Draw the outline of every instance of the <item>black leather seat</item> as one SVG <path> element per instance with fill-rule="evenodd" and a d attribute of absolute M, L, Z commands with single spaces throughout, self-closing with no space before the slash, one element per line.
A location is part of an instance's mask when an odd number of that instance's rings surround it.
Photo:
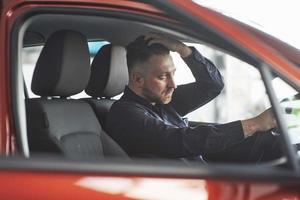
<path fill-rule="evenodd" d="M 125 47 L 108 44 L 101 48 L 95 56 L 91 66 L 91 76 L 85 92 L 93 98 L 85 99 L 93 108 L 97 116 L 99 121 L 104 128 L 105 126 L 106 117 L 112 104 L 116 101 L 111 98 L 122 93 L 125 87 L 128 82 L 128 73 L 126 57 L 126 52 Z"/>
<path fill-rule="evenodd" d="M 83 100 L 70 99 L 69 96 L 79 93 L 84 90 L 88 82 L 90 75 L 90 61 L 89 52 L 86 39 L 83 35 L 77 32 L 66 30 L 62 30 L 51 35 L 44 47 L 37 62 L 33 76 L 31 88 L 35 94 L 42 97 L 26 100 L 27 123 L 29 146 L 31 152 L 61 153 L 69 157 L 76 158 L 82 158 L 116 156 L 127 157 L 127 155 L 103 130 L 97 119 L 96 115 L 89 104 Z"/>

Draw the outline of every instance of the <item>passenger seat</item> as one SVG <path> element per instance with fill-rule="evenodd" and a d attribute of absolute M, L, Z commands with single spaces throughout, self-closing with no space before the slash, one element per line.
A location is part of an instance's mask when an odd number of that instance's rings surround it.
<path fill-rule="evenodd" d="M 34 93 L 41 98 L 26 99 L 27 126 L 29 145 L 31 152 L 35 152 L 60 153 L 72 158 L 89 158 L 93 157 L 97 158 L 113 156 L 127 158 L 127 154 L 105 133 L 100 125 L 94 112 L 89 104 L 83 100 L 70 99 L 70 96 L 79 93 L 84 90 L 88 82 L 90 75 L 90 60 L 86 37 L 77 32 L 68 30 L 63 30 L 53 33 L 47 41 L 38 59 L 33 76 L 31 88 Z"/>
<path fill-rule="evenodd" d="M 95 56 L 91 66 L 91 76 L 85 92 L 93 98 L 85 99 L 93 108 L 97 116 L 99 121 L 105 130 L 105 123 L 107 115 L 111 106 L 115 101 L 111 98 L 122 93 L 125 87 L 128 83 L 128 73 L 126 57 L 126 51 L 124 47 L 110 44 L 107 44 L 100 49 Z"/>

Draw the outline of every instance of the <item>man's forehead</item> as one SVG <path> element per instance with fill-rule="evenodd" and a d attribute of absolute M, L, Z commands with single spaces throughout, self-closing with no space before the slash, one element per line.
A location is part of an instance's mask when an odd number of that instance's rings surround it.
<path fill-rule="evenodd" d="M 152 70 L 164 72 L 171 72 L 177 69 L 175 67 L 171 56 L 169 55 L 162 55 L 164 56 L 158 55 L 154 55 L 156 56 L 152 56 L 148 61 L 148 67 L 152 69 Z"/>

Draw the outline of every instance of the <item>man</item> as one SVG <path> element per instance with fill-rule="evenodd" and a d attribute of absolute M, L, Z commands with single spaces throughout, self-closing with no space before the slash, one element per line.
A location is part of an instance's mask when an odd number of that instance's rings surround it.
<path fill-rule="evenodd" d="M 245 138 L 252 135 L 256 132 L 269 130 L 277 125 L 269 109 L 255 118 L 218 125 L 201 125 L 194 127 L 190 127 L 185 120 L 181 117 L 205 104 L 217 96 L 223 88 L 223 83 L 222 78 L 219 72 L 212 62 L 202 56 L 195 48 L 186 46 L 185 44 L 158 34 L 150 34 L 146 36 L 141 36 L 127 46 L 127 61 L 129 72 L 129 85 L 125 88 L 124 95 L 112 107 L 108 116 L 106 127 L 108 132 L 124 149 L 130 156 L 141 157 L 180 158 L 184 157 L 189 158 L 201 155 L 221 152 L 241 141 Z M 170 55 L 170 51 L 177 52 L 187 64 L 196 80 L 194 83 L 183 85 L 177 87 L 174 81 L 174 74 L 176 70 L 172 59 Z"/>

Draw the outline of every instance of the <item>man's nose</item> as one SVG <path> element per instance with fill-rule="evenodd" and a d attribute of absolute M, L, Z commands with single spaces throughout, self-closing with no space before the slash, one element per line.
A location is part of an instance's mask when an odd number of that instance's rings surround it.
<path fill-rule="evenodd" d="M 169 81 L 168 86 L 175 89 L 177 88 L 177 86 L 175 82 L 174 77 L 170 77 Z"/>

